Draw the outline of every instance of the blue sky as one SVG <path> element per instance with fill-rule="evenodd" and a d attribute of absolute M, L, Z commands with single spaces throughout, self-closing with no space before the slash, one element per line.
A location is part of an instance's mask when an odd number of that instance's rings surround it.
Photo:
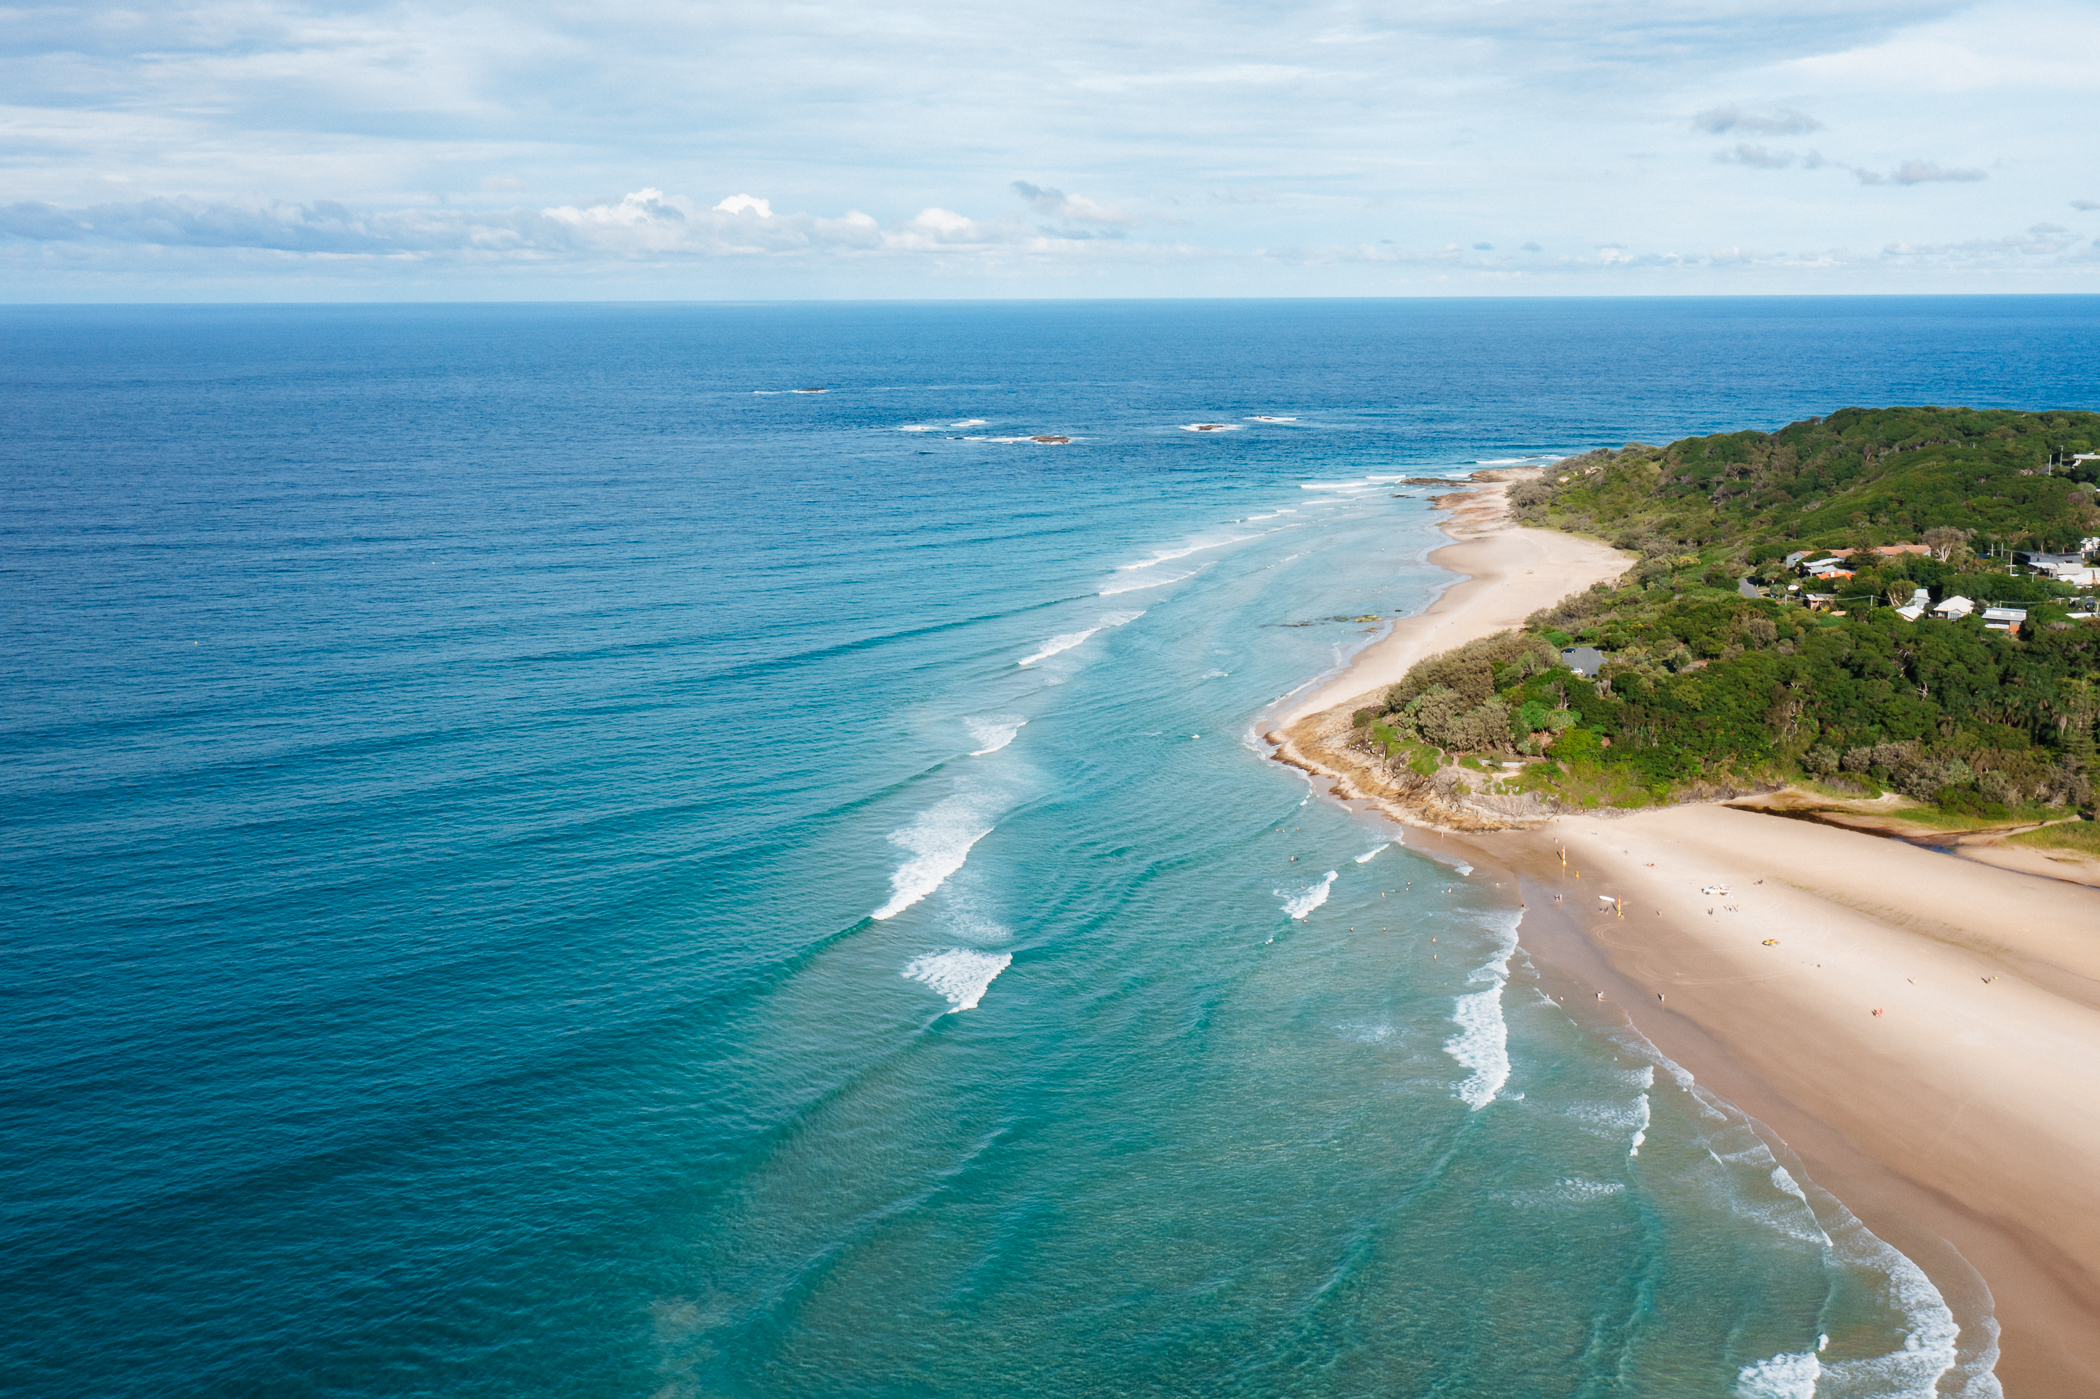
<path fill-rule="evenodd" d="M 1441 0 L 1276 6 L 1245 0 L 771 3 L 314 4 L 232 0 L 222 3 L 10 7 L 0 28 L 0 298 L 12 300 L 924 297 L 2100 291 L 2100 6 L 1711 0 Z"/>

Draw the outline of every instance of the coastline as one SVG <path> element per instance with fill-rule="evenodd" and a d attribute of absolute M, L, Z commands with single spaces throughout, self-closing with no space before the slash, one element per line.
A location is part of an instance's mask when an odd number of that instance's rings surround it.
<path fill-rule="evenodd" d="M 1397 820 L 1449 830 L 1493 829 L 1535 823 L 1551 813 L 1528 799 L 1476 797 L 1464 790 L 1374 770 L 1345 748 L 1354 708 L 1396 682 L 1417 662 L 1476 638 L 1521 626 L 1530 615 L 1596 583 L 1616 579 L 1636 560 L 1598 541 L 1556 531 L 1515 526 L 1507 520 L 1508 486 L 1540 473 L 1522 469 L 1477 472 L 1468 489 L 1438 497 L 1434 504 L 1453 513 L 1440 526 L 1454 541 L 1429 553 L 1428 562 L 1461 575 L 1419 613 L 1396 621 L 1388 635 L 1360 650 L 1343 670 L 1322 680 L 1258 724 L 1278 760 L 1331 783 L 1332 796 L 1372 802 Z"/>
<path fill-rule="evenodd" d="M 1354 701 L 1398 679 L 1416 660 L 1504 628 L 1625 565 L 1601 544 L 1500 522 L 1503 489 L 1493 487 L 1454 502 L 1453 542 L 1430 559 L 1467 575 L 1279 717 L 1268 735 L 1277 759 L 1332 781 L 1332 796 L 1367 803 L 1410 826 L 1410 843 L 1452 852 L 1523 890 L 1519 940 L 1551 976 L 1570 978 L 1600 1015 L 1622 1019 L 1756 1121 L 1869 1228 L 1924 1269 L 1962 1323 L 1964 1356 L 1986 1355 L 1996 1327 L 1997 1378 L 2012 1397 L 2100 1395 L 2100 935 L 2100 894 L 2082 884 L 1846 829 L 1705 803 L 1638 812 L 1527 812 L 1387 786 L 1325 741 L 1347 732 Z M 1620 566 L 1555 588 L 1512 563 L 1533 534 L 1585 546 L 1591 567 Z M 1625 899 L 1624 918 L 1596 895 Z"/>
<path fill-rule="evenodd" d="M 1527 616 L 1597 582 L 1619 577 L 1635 560 L 1603 543 L 1552 530 L 1517 527 L 1506 522 L 1506 494 L 1511 483 L 1537 475 L 1536 471 L 1476 472 L 1477 487 L 1437 498 L 1435 505 L 1453 512 L 1440 526 L 1454 541 L 1430 552 L 1428 562 L 1459 575 L 1422 612 L 1396 621 L 1389 635 L 1360 650 L 1345 669 L 1321 682 L 1267 723 L 1282 730 L 1394 684 L 1418 661 L 1477 637 L 1521 625 Z"/>

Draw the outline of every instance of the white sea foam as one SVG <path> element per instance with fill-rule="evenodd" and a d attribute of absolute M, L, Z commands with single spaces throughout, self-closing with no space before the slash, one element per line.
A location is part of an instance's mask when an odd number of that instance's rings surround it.
<path fill-rule="evenodd" d="M 1781 1353 L 1740 1370 L 1734 1392 L 1738 1399 L 1814 1399 L 1817 1383 L 1823 1373 L 1820 1361 L 1814 1353 Z"/>
<path fill-rule="evenodd" d="M 1564 1178 L 1556 1182 L 1556 1188 L 1567 1202 L 1585 1202 L 1596 1199 L 1607 1198 L 1623 1193 L 1627 1187 L 1622 1183 L 1593 1181 L 1581 1178 Z"/>
<path fill-rule="evenodd" d="M 1885 1304 L 1904 1317 L 1905 1334 L 1901 1347 L 1880 1356 L 1823 1365 L 1813 1354 L 1785 1353 L 1739 1371 L 1736 1395 L 1743 1397 L 1873 1394 L 1903 1399 L 2004 1399 L 1994 1369 L 1999 1353 L 1997 1319 L 1986 1309 L 1972 1321 L 1976 1334 L 1964 1349 L 1960 1326 L 1938 1288 L 1913 1261 L 1873 1233 L 1835 1197 L 1789 1173 L 1739 1112 L 1694 1083 L 1693 1076 L 1631 1030 L 1617 1038 L 1624 1048 L 1652 1059 L 1695 1104 L 1714 1133 L 1737 1136 L 1738 1148 L 1707 1151 L 1718 1164 L 1759 1172 L 1790 1203 L 1762 1205 L 1738 1193 L 1732 1204 L 1780 1233 L 1825 1247 L 1838 1260 L 1882 1275 Z"/>
<path fill-rule="evenodd" d="M 1252 421 L 1270 423 L 1294 423 L 1298 421 L 1297 417 L 1268 415 L 1251 415 L 1248 420 Z"/>
<path fill-rule="evenodd" d="M 1272 512 L 1245 517 L 1244 522 L 1256 522 L 1281 517 L 1282 515 L 1298 513 L 1295 509 L 1281 509 Z"/>
<path fill-rule="evenodd" d="M 1240 429 L 1234 424 L 1205 423 L 1181 425 L 1182 430 L 1206 433 L 1236 431 Z"/>
<path fill-rule="evenodd" d="M 1093 627 L 1080 631 L 1055 636 L 1044 642 L 1037 651 L 1017 662 L 1019 666 L 1029 666 L 1078 646 L 1100 631 L 1124 625 L 1143 616 L 1143 611 L 1105 613 Z"/>
<path fill-rule="evenodd" d="M 1652 1121 L 1651 1103 L 1648 1093 L 1644 1092 L 1638 1095 L 1636 1114 L 1638 1124 L 1633 1132 L 1628 1155 L 1632 1157 L 1638 1156 L 1641 1145 L 1645 1142 L 1647 1129 Z"/>
<path fill-rule="evenodd" d="M 964 723 L 973 740 L 981 744 L 980 748 L 971 752 L 969 756 L 985 756 L 1003 749 L 1013 741 L 1020 727 L 1026 726 L 1027 719 L 1021 716 L 1002 714 L 965 718 Z"/>
<path fill-rule="evenodd" d="M 888 841 L 911 854 L 891 875 L 892 897 L 870 915 L 877 920 L 887 920 L 934 892 L 967 861 L 971 848 L 994 828 L 994 813 L 987 801 L 975 795 L 957 794 L 920 813 L 910 824 L 889 834 Z"/>
<path fill-rule="evenodd" d="M 1832 1364 L 1825 1368 L 1839 1393 L 1871 1393 L 1913 1399 L 1931 1399 L 1940 1392 L 1940 1378 L 1957 1368 L 1959 1327 L 1939 1291 L 1912 1260 L 1866 1230 L 1864 1226 L 1847 1214 L 1842 1232 L 1849 1259 L 1881 1271 L 1887 1280 L 1885 1302 L 1905 1316 L 1907 1334 L 1901 1348 L 1880 1356 Z M 1957 1394 L 1974 1399 L 1998 1399 L 2002 1392 L 1987 1363 L 1970 1363 Z M 1996 1325 L 1993 1317 L 1987 1346 L 1990 1362 L 1996 1359 Z"/>
<path fill-rule="evenodd" d="M 1296 920 L 1304 918 L 1327 901 L 1333 884 L 1339 873 L 1330 869 L 1318 883 L 1293 890 L 1276 890 L 1276 895 L 1284 900 L 1283 910 L 1289 918 Z"/>
<path fill-rule="evenodd" d="M 962 428 L 986 425 L 988 420 L 972 418 L 953 422 L 947 425 L 953 428 Z"/>
<path fill-rule="evenodd" d="M 1392 841 L 1376 847 L 1365 853 L 1356 857 L 1354 863 L 1365 864 L 1369 862 L 1385 849 L 1390 848 Z"/>
<path fill-rule="evenodd" d="M 1018 666 L 1030 666 L 1050 657 L 1074 648 L 1083 643 L 1102 628 L 1098 627 L 1055 636 L 1044 642 L 1039 650 L 1017 661 Z"/>
<path fill-rule="evenodd" d="M 1507 980 L 1508 964 L 1518 945 L 1515 929 L 1519 912 L 1507 913 L 1501 926 L 1495 930 L 1496 952 L 1484 966 L 1474 972 L 1468 981 L 1491 983 L 1486 990 L 1456 997 L 1453 1019 L 1460 1032 L 1444 1044 L 1446 1052 L 1472 1074 L 1458 1086 L 1458 1096 L 1476 1111 L 1492 1102 L 1506 1084 L 1510 1071 L 1506 1028 L 1501 999 Z"/>
<path fill-rule="evenodd" d="M 900 431 L 918 433 L 929 432 L 938 430 L 936 425 L 906 425 L 899 428 Z"/>
<path fill-rule="evenodd" d="M 951 1005 L 950 1013 L 976 1008 L 992 981 L 1011 964 L 1012 956 L 1007 953 L 987 953 L 958 947 L 920 956 L 906 965 L 900 974 L 905 978 L 921 982 L 947 999 Z"/>
<path fill-rule="evenodd" d="M 1013 935 L 1012 929 L 994 919 L 974 911 L 964 910 L 953 914 L 950 923 L 953 932 L 977 944 L 1000 943 L 1010 941 Z"/>
<path fill-rule="evenodd" d="M 1099 596 L 1114 596 L 1129 592 L 1165 586 L 1183 581 L 1203 571 L 1210 566 L 1207 562 L 1186 573 L 1158 580 L 1132 583 L 1106 588 L 1100 591 Z"/>
<path fill-rule="evenodd" d="M 1158 552 L 1151 558 L 1140 562 L 1116 566 L 1114 571 L 1125 572 L 1150 568 L 1162 563 L 1186 557 L 1194 553 L 1222 547 L 1261 537 L 1258 533 L 1250 536 L 1233 536 L 1222 539 L 1203 541 L 1172 550 Z"/>

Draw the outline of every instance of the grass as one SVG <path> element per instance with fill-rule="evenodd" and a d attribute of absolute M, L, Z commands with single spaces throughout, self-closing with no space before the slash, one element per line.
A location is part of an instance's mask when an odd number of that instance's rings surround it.
<path fill-rule="evenodd" d="M 2060 809 L 2033 807 L 2009 808 L 2004 816 L 1983 816 L 1951 811 L 1928 805 L 1918 805 L 1890 812 L 1888 817 L 1939 830 L 1957 831 L 1995 829 L 2040 821 L 2060 819 L 2066 814 Z"/>
<path fill-rule="evenodd" d="M 2058 849 L 2100 859 L 2100 822 L 2080 821 L 2055 825 L 2008 838 L 2004 844 L 2049 849 Z"/>
<path fill-rule="evenodd" d="M 1609 765 L 1579 758 L 1564 762 L 1552 761 L 1529 765 L 1513 779 L 1519 790 L 1557 798 L 1570 807 L 1593 808 L 1605 806 L 1633 809 L 1662 798 L 1642 785 L 1639 774 L 1622 765 Z"/>

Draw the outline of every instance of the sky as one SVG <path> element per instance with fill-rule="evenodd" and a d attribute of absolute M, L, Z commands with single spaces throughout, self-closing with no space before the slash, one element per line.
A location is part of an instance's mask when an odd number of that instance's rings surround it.
<path fill-rule="evenodd" d="M 465 300 L 2100 292 L 2100 4 L 1839 0 L 1377 0 L 1279 5 L 1250 0 L 783 1 L 327 4 L 245 0 L 111 6 L 89 3 L 0 8 L 0 301 Z"/>

